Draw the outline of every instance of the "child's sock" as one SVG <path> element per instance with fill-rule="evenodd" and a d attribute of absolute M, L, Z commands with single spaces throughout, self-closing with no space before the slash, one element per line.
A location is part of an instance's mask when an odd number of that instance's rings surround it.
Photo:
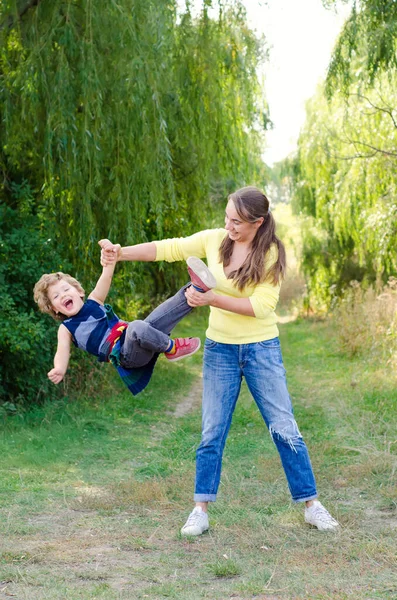
<path fill-rule="evenodd" d="M 176 350 L 176 347 L 174 342 L 170 337 L 169 344 L 169 345 L 165 351 L 165 353 L 170 354 L 174 354 Z"/>

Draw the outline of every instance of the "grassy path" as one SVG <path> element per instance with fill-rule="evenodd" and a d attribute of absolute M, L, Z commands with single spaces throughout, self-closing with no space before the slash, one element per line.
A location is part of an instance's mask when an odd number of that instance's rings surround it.
<path fill-rule="evenodd" d="M 116 382 L 112 399 L 54 405 L 41 409 L 18 422 L 5 423 L 0 439 L 0 598 L 59 600 L 173 598 L 182 600 L 217 599 L 251 600 L 317 599 L 326 600 L 397 598 L 397 473 L 396 388 L 395 374 L 367 359 L 350 360 L 338 353 L 330 324 L 302 321 L 280 326 L 290 389 L 298 422 L 308 444 L 323 501 L 343 525 L 339 534 L 323 534 L 304 525 L 301 506 L 291 505 L 278 457 L 246 388 L 240 399 L 227 445 L 219 501 L 211 508 L 211 532 L 197 539 L 181 539 L 178 532 L 191 507 L 195 452 L 200 430 L 200 354 L 170 367 L 161 360 L 151 387 L 133 400 Z M 196 318 L 182 327 L 192 335 L 204 331 L 204 320 Z"/>

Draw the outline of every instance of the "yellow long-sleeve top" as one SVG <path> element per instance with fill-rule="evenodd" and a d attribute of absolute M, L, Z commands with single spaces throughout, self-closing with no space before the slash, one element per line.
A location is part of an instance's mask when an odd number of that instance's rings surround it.
<path fill-rule="evenodd" d="M 206 258 L 208 266 L 216 279 L 217 285 L 214 291 L 218 294 L 238 298 L 249 298 L 255 316 L 240 315 L 220 308 L 210 307 L 209 327 L 206 332 L 207 337 L 216 342 L 231 344 L 244 344 L 265 341 L 278 336 L 275 311 L 279 296 L 280 285 L 273 285 L 267 282 L 261 283 L 255 286 L 246 286 L 241 292 L 235 285 L 232 279 L 228 279 L 224 273 L 223 264 L 219 260 L 219 248 L 222 241 L 227 234 L 226 229 L 213 229 L 202 231 L 185 238 L 178 238 L 156 241 L 156 261 L 163 261 L 172 262 L 186 259 L 191 256 Z M 266 260 L 266 269 L 276 262 L 277 249 L 272 247 Z"/>

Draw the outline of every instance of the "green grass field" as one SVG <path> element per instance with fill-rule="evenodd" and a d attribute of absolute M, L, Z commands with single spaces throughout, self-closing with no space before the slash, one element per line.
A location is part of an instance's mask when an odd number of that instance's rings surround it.
<path fill-rule="evenodd" d="M 15 416 L 4 422 L 0 440 L 1 464 L 0 515 L 0 598 L 15 597 L 19 600 L 145 599 L 299 600 L 397 599 L 397 439 L 396 416 L 397 393 L 395 372 L 367 357 L 349 359 L 338 352 L 331 323 L 298 320 L 280 327 L 289 384 L 297 419 L 309 448 L 322 501 L 342 524 L 339 533 L 321 533 L 304 523 L 302 506 L 292 505 L 276 450 L 246 389 L 242 392 L 226 448 L 219 501 L 211 507 L 209 533 L 195 539 L 182 539 L 178 533 L 192 507 L 195 451 L 200 435 L 200 354 L 171 366 L 161 359 L 150 387 L 136 399 L 126 393 L 116 378 L 110 398 L 86 398 L 48 405 L 21 417 Z M 183 322 L 179 334 L 205 333 L 204 314 Z"/>

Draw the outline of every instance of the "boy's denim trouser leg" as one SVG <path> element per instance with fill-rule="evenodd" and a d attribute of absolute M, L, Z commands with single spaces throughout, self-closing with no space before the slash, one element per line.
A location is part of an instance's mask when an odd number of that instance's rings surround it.
<path fill-rule="evenodd" d="M 164 352 L 168 348 L 171 330 L 188 314 L 193 310 L 187 303 L 185 296 L 185 291 L 189 284 L 182 288 L 172 297 L 168 299 L 153 310 L 145 320 L 135 320 L 128 325 L 120 355 L 121 363 L 124 368 L 138 368 L 148 363 L 156 353 Z"/>
<path fill-rule="evenodd" d="M 317 498 L 316 485 L 307 449 L 294 418 L 291 402 L 288 392 L 279 339 L 275 338 L 263 342 L 240 345 L 218 343 L 207 339 L 204 347 L 202 438 L 196 454 L 196 479 L 194 501 L 199 502 L 215 501 L 220 480 L 223 451 L 239 393 L 243 376 L 267 426 L 279 453 L 293 501 L 300 502 Z"/>

